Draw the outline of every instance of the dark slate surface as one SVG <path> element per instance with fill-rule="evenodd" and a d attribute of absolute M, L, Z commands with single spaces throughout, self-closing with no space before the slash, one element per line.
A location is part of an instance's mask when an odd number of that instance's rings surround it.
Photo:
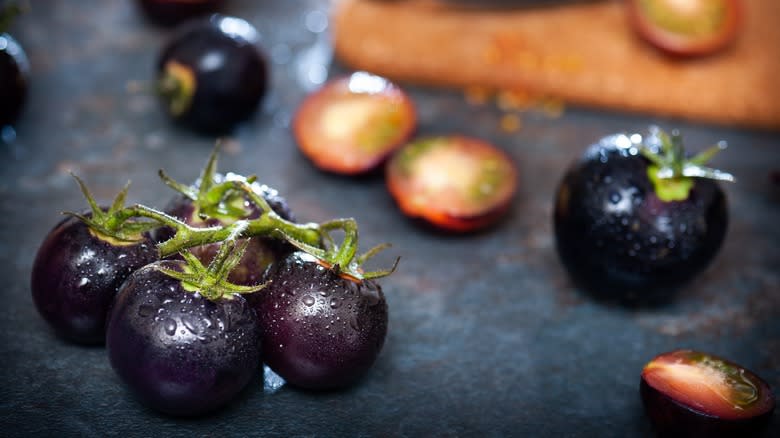
<path fill-rule="evenodd" d="M 104 349 L 73 346 L 57 339 L 33 309 L 28 278 L 36 248 L 62 212 L 86 206 L 68 171 L 80 174 L 104 202 L 132 178 L 131 199 L 161 207 L 171 194 L 155 177 L 160 166 L 180 180 L 194 180 L 214 141 L 171 126 L 147 91 L 155 55 L 169 31 L 149 25 L 129 1 L 40 2 L 11 29 L 29 53 L 34 74 L 29 104 L 17 128 L 17 138 L 0 150 L 0 267 L 4 281 L 0 293 L 0 434 L 7 436 L 205 436 L 228 435 L 299 436 L 651 436 L 638 396 L 639 370 L 657 353 L 680 347 L 706 350 L 740 362 L 780 388 L 780 214 L 780 189 L 769 184 L 770 171 L 780 168 L 780 139 L 777 133 L 742 131 L 643 116 L 632 116 L 569 108 L 559 120 L 534 112 L 523 115 L 523 130 L 509 135 L 497 129 L 501 112 L 494 105 L 470 106 L 460 93 L 412 87 L 408 88 L 419 108 L 421 134 L 457 132 L 487 138 L 508 151 L 519 164 L 521 187 L 507 220 L 490 231 L 460 238 L 433 233 L 400 216 L 379 177 L 352 180 L 318 173 L 296 150 L 289 128 L 291 114 L 304 95 L 327 75 L 345 71 L 332 61 L 325 20 L 328 2 L 316 0 L 233 2 L 226 11 L 244 17 L 257 26 L 272 63 L 272 90 L 262 110 L 230 138 L 221 160 L 221 169 L 255 174 L 287 196 L 299 218 L 312 222 L 353 215 L 360 223 L 363 249 L 385 240 L 395 244 L 382 263 L 399 254 L 403 260 L 397 273 L 383 281 L 391 316 L 388 340 L 376 366 L 360 384 L 344 392 L 313 394 L 257 380 L 229 407 L 205 418 L 175 419 L 152 413 L 131 397 L 111 370 Z M 560 174 L 588 143 L 612 132 L 642 130 L 650 123 L 681 128 L 694 149 L 725 138 L 733 146 L 713 163 L 735 173 L 740 182 L 726 187 L 732 220 L 727 240 L 713 265 L 668 305 L 653 309 L 628 309 L 596 302 L 572 287 L 556 257 L 551 232 L 551 200 Z M 780 429 L 777 412 L 772 424 L 775 433 Z"/>

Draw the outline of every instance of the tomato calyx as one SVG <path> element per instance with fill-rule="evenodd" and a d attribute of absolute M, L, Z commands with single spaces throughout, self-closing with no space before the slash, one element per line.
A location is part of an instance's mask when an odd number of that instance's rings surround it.
<path fill-rule="evenodd" d="M 197 82 L 193 70 L 189 67 L 175 61 L 170 61 L 165 64 L 163 73 L 157 83 L 157 91 L 162 98 L 166 101 L 170 114 L 174 116 L 179 116 L 187 112 L 191 105 L 195 93 L 197 89 Z"/>
<path fill-rule="evenodd" d="M 180 270 L 167 268 L 160 265 L 157 269 L 161 272 L 180 281 L 183 289 L 189 292 L 197 293 L 210 300 L 215 301 L 223 298 L 231 300 L 234 294 L 248 294 L 256 292 L 266 287 L 265 283 L 251 286 L 237 285 L 227 280 L 230 273 L 240 261 L 249 243 L 249 239 L 238 241 L 248 225 L 248 221 L 239 221 L 233 226 L 229 235 L 222 242 L 219 251 L 207 267 L 193 254 L 189 251 L 180 252 L 185 261 Z"/>
<path fill-rule="evenodd" d="M 123 209 L 130 182 L 128 182 L 115 198 L 110 207 L 106 209 L 99 206 L 83 181 L 77 175 L 70 173 L 79 186 L 90 207 L 90 215 L 67 211 L 62 213 L 77 218 L 87 225 L 94 236 L 115 246 L 130 245 L 146 240 L 145 233 L 156 227 L 155 223 L 146 221 L 128 220 L 117 220 L 117 216 Z"/>
<path fill-rule="evenodd" d="M 191 201 L 195 210 L 195 216 L 204 221 L 210 218 L 217 219 L 226 224 L 230 224 L 238 220 L 247 218 L 252 212 L 246 204 L 246 200 L 243 192 L 235 189 L 236 183 L 241 184 L 255 185 L 257 177 L 253 175 L 248 177 L 231 173 L 224 176 L 217 173 L 217 158 L 220 147 L 219 141 L 213 150 L 196 183 L 192 185 L 185 185 L 174 180 L 161 169 L 158 173 L 163 182 L 171 188 Z M 268 211 L 273 211 L 266 203 L 257 207 Z"/>
<path fill-rule="evenodd" d="M 297 248 L 313 257 L 313 261 L 343 278 L 360 284 L 365 280 L 370 280 L 388 276 L 396 270 L 400 257 L 396 258 L 391 268 L 383 270 L 365 271 L 361 265 L 381 251 L 391 246 L 387 243 L 376 245 L 361 255 L 357 255 L 358 241 L 358 230 L 356 221 L 352 218 L 332 220 L 319 225 L 323 236 L 323 244 L 321 248 L 310 245 L 285 234 L 282 235 L 287 241 Z M 336 230 L 343 230 L 344 236 L 341 244 L 337 244 L 330 233 Z"/>
<path fill-rule="evenodd" d="M 694 184 L 694 178 L 704 178 L 721 181 L 735 182 L 735 178 L 732 174 L 705 166 L 715 155 L 727 147 L 727 143 L 723 140 L 690 158 L 686 157 L 681 134 L 675 129 L 670 135 L 657 127 L 651 127 L 649 137 L 643 141 L 639 148 L 640 153 L 651 162 L 647 169 L 647 175 L 653 184 L 654 189 L 659 199 L 665 202 L 680 201 L 687 199 Z"/>

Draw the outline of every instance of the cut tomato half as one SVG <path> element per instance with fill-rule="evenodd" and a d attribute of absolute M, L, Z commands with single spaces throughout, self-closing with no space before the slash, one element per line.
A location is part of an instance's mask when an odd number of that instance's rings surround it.
<path fill-rule="evenodd" d="M 413 133 L 416 125 L 416 112 L 412 101 L 398 86 L 384 78 L 364 72 L 356 72 L 349 76 L 330 81 L 307 98 L 298 109 L 293 121 L 294 136 L 300 149 L 318 168 L 335 173 L 351 175 L 365 173 L 378 168 L 393 151 L 405 143 Z"/>
<path fill-rule="evenodd" d="M 627 7 L 630 21 L 638 34 L 654 46 L 668 53 L 681 56 L 705 55 L 718 51 L 731 43 L 735 39 L 741 25 L 743 9 L 742 0 L 628 0 Z"/>
<path fill-rule="evenodd" d="M 420 218 L 441 229 L 462 232 L 483 228 L 494 223 L 508 210 L 517 187 L 517 172 L 513 162 L 503 151 L 484 141 L 462 136 L 423 138 L 408 144 L 396 152 L 388 163 L 386 176 L 388 189 L 402 211 L 410 217 Z"/>
<path fill-rule="evenodd" d="M 688 350 L 677 350 L 657 356 L 645 366 L 642 373 L 642 378 L 650 388 L 686 407 L 713 417 L 730 420 L 736 420 L 750 418 L 772 409 L 774 402 L 771 392 L 765 383 L 755 374 L 732 362 L 704 353 Z"/>

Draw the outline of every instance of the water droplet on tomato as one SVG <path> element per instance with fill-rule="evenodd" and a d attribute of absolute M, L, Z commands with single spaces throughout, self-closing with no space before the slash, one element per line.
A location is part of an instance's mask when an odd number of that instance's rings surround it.
<path fill-rule="evenodd" d="M 357 317 L 353 312 L 350 316 L 349 320 L 349 324 L 351 328 L 359 332 L 360 328 L 357 318 Z"/>
<path fill-rule="evenodd" d="M 340 305 L 340 303 L 334 298 L 332 298 L 329 303 L 331 308 L 333 309 L 337 309 Z"/>
<path fill-rule="evenodd" d="M 182 322 L 185 328 L 193 334 L 198 335 L 202 331 L 199 322 L 191 315 L 187 314 L 182 317 Z"/>
<path fill-rule="evenodd" d="M 164 330 L 168 335 L 172 336 L 176 333 L 177 325 L 176 321 L 170 318 L 167 318 L 164 322 Z"/>

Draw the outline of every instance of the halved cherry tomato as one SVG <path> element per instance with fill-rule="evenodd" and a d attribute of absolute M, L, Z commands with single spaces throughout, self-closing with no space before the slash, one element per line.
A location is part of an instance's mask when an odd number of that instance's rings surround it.
<path fill-rule="evenodd" d="M 293 120 L 293 132 L 300 149 L 319 169 L 341 174 L 362 174 L 377 168 L 396 149 L 409 139 L 416 127 L 416 113 L 413 102 L 399 87 L 384 78 L 364 72 L 356 72 L 349 76 L 330 81 L 306 99 L 299 108 Z"/>
<path fill-rule="evenodd" d="M 729 45 L 736 37 L 742 22 L 743 5 L 741 0 L 629 0 L 626 5 L 631 23 L 640 36 L 658 48 L 671 54 L 683 56 L 706 55 L 717 51 Z"/>
<path fill-rule="evenodd" d="M 484 141 L 462 136 L 424 138 L 408 144 L 395 153 L 388 163 L 386 177 L 389 191 L 403 212 L 410 217 L 420 218 L 435 226 L 445 230 L 464 232 L 485 227 L 497 221 L 508 209 L 517 187 L 517 172 L 513 162 L 503 151 Z"/>

